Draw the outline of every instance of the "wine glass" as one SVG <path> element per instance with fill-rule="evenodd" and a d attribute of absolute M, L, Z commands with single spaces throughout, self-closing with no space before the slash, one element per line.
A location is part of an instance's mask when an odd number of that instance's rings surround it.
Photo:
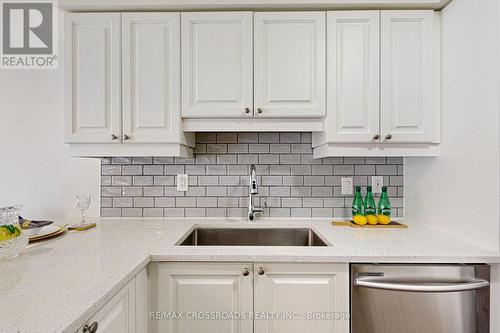
<path fill-rule="evenodd" d="M 81 222 L 84 223 L 85 221 L 85 210 L 89 208 L 90 204 L 90 194 L 85 194 L 87 195 L 77 195 L 76 198 L 76 208 L 80 210 L 81 212 Z"/>

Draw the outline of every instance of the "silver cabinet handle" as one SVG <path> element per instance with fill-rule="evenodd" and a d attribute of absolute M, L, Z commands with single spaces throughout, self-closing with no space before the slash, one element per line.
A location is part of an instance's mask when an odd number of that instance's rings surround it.
<path fill-rule="evenodd" d="M 244 109 L 245 113 L 248 114 L 250 113 L 250 109 L 248 107 Z"/>
<path fill-rule="evenodd" d="M 249 274 L 249 270 L 246 268 L 245 267 L 242 271 L 242 275 L 244 276 L 248 276 Z"/>
<path fill-rule="evenodd" d="M 377 140 L 381 137 L 380 136 L 379 134 L 375 134 L 373 137 L 373 140 Z"/>
<path fill-rule="evenodd" d="M 387 140 L 391 140 L 392 139 L 392 135 L 391 134 L 387 134 L 386 136 L 385 134 L 385 139 Z"/>
<path fill-rule="evenodd" d="M 124 136 L 124 140 L 129 140 L 130 139 L 130 135 L 129 137 L 126 133 Z"/>
<path fill-rule="evenodd" d="M 262 266 L 260 266 L 257 271 L 258 275 L 264 275 L 265 273 L 265 272 Z"/>
<path fill-rule="evenodd" d="M 257 112 L 260 114 L 264 113 L 263 112 L 262 108 L 257 108 Z"/>
<path fill-rule="evenodd" d="M 98 324 L 97 321 L 95 321 L 89 326 L 90 325 L 85 325 L 83 329 L 83 333 L 96 333 L 98 328 Z"/>
<path fill-rule="evenodd" d="M 453 283 L 431 284 L 426 284 L 410 283 L 402 281 L 394 281 L 376 277 L 356 277 L 353 284 L 357 287 L 363 287 L 375 289 L 411 292 L 428 292 L 432 293 L 451 292 L 457 292 L 481 289 L 489 286 L 490 284 L 487 280 L 479 279 L 470 281 Z"/>
<path fill-rule="evenodd" d="M 111 134 L 111 138 L 112 140 L 116 140 L 118 138 L 115 134 Z"/>

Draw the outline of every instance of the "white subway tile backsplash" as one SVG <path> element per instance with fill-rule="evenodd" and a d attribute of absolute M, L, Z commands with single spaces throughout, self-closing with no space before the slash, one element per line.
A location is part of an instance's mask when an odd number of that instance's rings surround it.
<path fill-rule="evenodd" d="M 192 197 L 177 197 L 175 200 L 176 207 L 196 207 L 196 198 Z"/>
<path fill-rule="evenodd" d="M 161 208 L 147 208 L 143 209 L 143 217 L 163 217 L 163 209 Z"/>
<path fill-rule="evenodd" d="M 258 133 L 259 142 L 262 143 L 278 143 L 279 141 L 279 134 L 281 133 L 262 132 L 260 133 Z"/>
<path fill-rule="evenodd" d="M 155 203 L 155 207 L 175 207 L 175 198 L 169 197 L 156 197 L 155 199 L 154 197 Z"/>
<path fill-rule="evenodd" d="M 121 175 L 122 169 L 123 168 L 119 165 L 102 165 L 101 168 L 101 174 L 102 176 L 115 175 Z"/>
<path fill-rule="evenodd" d="M 238 142 L 241 143 L 255 143 L 259 141 L 259 133 L 239 133 L 237 134 Z M 196 140 L 198 143 L 198 135 L 197 133 Z"/>
<path fill-rule="evenodd" d="M 376 168 L 376 174 L 379 175 L 397 175 L 397 165 L 377 165 Z"/>
<path fill-rule="evenodd" d="M 132 185 L 132 177 L 128 176 L 112 176 L 112 186 L 127 186 Z"/>
<path fill-rule="evenodd" d="M 144 173 L 144 175 L 163 175 L 164 169 L 165 168 L 161 165 L 146 165 L 143 167 Z"/>
<path fill-rule="evenodd" d="M 331 165 L 313 165 L 312 168 L 312 175 L 331 175 L 333 172 L 333 166 Z"/>
<path fill-rule="evenodd" d="M 122 166 L 122 174 L 125 175 L 141 175 L 143 174 L 143 170 L 142 166 L 138 165 L 124 165 L 126 166 Z M 144 174 L 146 174 L 145 172 Z"/>
<path fill-rule="evenodd" d="M 153 178 L 153 182 L 154 186 L 161 186 L 174 185 L 175 176 L 171 175 L 173 176 L 154 176 Z"/>
<path fill-rule="evenodd" d="M 122 187 L 122 196 L 142 196 L 143 194 L 143 188 L 141 187 L 136 187 L 131 186 L 127 187 Z"/>
<path fill-rule="evenodd" d="M 101 162 L 101 216 L 107 217 L 245 217 L 248 200 L 249 164 L 256 164 L 259 193 L 255 199 L 255 204 L 269 207 L 262 216 L 267 217 L 348 217 L 351 213 L 352 196 L 341 196 L 341 177 L 352 177 L 355 186 L 362 186 L 363 195 L 367 185 L 371 185 L 371 175 L 381 175 L 388 190 L 395 217 L 402 217 L 404 213 L 404 176 L 403 157 L 331 157 L 320 159 L 313 159 L 311 145 L 311 133 L 197 133 L 194 158 L 150 157 L 125 157 L 103 158 Z M 178 192 L 175 184 L 176 174 L 189 174 L 189 188 L 187 192 Z"/>
<path fill-rule="evenodd" d="M 153 184 L 153 176 L 133 176 L 133 185 L 136 186 L 152 186 Z"/>
<path fill-rule="evenodd" d="M 291 208 L 291 217 L 294 218 L 305 218 L 310 217 L 312 216 L 311 209 L 312 208 Z"/>
<path fill-rule="evenodd" d="M 154 207 L 154 198 L 150 197 L 135 197 L 133 203 L 134 207 Z"/>
<path fill-rule="evenodd" d="M 226 171 L 227 169 L 225 165 L 207 165 L 206 168 L 206 174 L 209 175 L 226 175 L 227 171 Z"/>

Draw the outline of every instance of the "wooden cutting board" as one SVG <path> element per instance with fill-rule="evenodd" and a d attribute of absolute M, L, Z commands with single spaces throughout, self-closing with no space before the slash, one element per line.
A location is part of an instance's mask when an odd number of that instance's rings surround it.
<path fill-rule="evenodd" d="M 379 224 L 375 225 L 368 225 L 370 224 L 362 225 L 358 225 L 349 220 L 345 220 L 343 221 L 332 221 L 332 225 L 335 226 L 340 226 L 358 228 L 367 228 L 365 229 L 374 228 L 394 228 L 405 229 L 409 227 L 405 224 L 393 221 L 386 225 Z"/>

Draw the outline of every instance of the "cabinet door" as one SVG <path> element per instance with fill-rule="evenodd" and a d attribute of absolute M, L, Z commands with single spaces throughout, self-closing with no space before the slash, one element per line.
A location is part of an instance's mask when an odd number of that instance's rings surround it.
<path fill-rule="evenodd" d="M 181 121 L 180 102 L 180 13 L 124 13 L 122 18 L 123 80 L 123 133 L 129 137 L 123 142 L 138 143 L 160 143 L 178 141 Z"/>
<path fill-rule="evenodd" d="M 173 319 L 155 320 L 150 323 L 154 332 L 171 333 L 231 332 L 236 333 L 253 333 L 253 323 L 251 319 L 240 320 L 236 319 L 222 319 L 192 318 L 193 314 L 212 312 L 239 314 L 244 313 L 248 316 L 249 312 L 253 311 L 253 269 L 252 264 L 236 263 L 154 263 L 150 268 L 153 277 L 157 276 L 157 282 L 153 279 L 152 290 L 157 291 L 152 297 L 151 311 L 156 311 L 182 314 L 183 318 Z M 244 275 L 244 269 L 248 270 L 248 275 Z"/>
<path fill-rule="evenodd" d="M 65 39 L 66 49 L 65 60 L 66 86 L 65 118 L 66 142 L 71 143 L 109 143 L 119 141 L 121 124 L 120 67 L 121 52 L 120 47 L 120 36 L 121 14 L 113 13 L 71 13 L 66 15 L 65 24 Z"/>
<path fill-rule="evenodd" d="M 149 292 L 150 294 L 149 285 L 149 281 L 148 272 L 147 268 L 143 268 L 136 276 L 135 281 L 135 332 L 138 333 L 144 332 L 145 333 L 149 332 Z"/>
<path fill-rule="evenodd" d="M 325 115 L 325 12 L 267 12 L 254 14 L 254 59 L 255 65 L 254 78 L 254 103 L 256 110 L 255 117 L 321 117 Z"/>
<path fill-rule="evenodd" d="M 387 142 L 433 142 L 436 138 L 436 132 L 439 121 L 439 82 L 438 78 L 439 68 L 439 53 L 436 42 L 439 37 L 439 33 L 436 29 L 437 14 L 430 10 L 422 11 L 382 11 L 381 16 L 381 138 Z"/>
<path fill-rule="evenodd" d="M 328 72 L 327 85 L 327 124 L 329 141 L 356 142 L 370 142 L 376 140 L 379 130 L 379 33 L 380 11 L 337 11 L 327 13 L 328 26 L 327 55 Z"/>
<path fill-rule="evenodd" d="M 98 322 L 98 327 L 97 332 L 102 333 L 136 333 L 135 320 L 135 280 L 133 279 L 114 296 L 87 322 L 89 326 L 94 322 Z M 83 333 L 83 327 L 78 331 Z"/>
<path fill-rule="evenodd" d="M 182 13 L 182 97 L 183 117 L 192 118 L 223 117 L 252 117 L 253 76 L 252 49 L 252 12 L 226 12 L 208 13 Z"/>
<path fill-rule="evenodd" d="M 348 264 L 296 264 L 274 263 L 255 263 L 255 282 L 254 301 L 256 313 L 279 313 L 290 316 L 295 319 L 277 318 L 266 320 L 255 320 L 255 333 L 302 333 L 306 332 L 323 333 L 349 333 L 349 279 Z M 338 318 L 319 318 L 320 315 L 340 316 Z"/>

